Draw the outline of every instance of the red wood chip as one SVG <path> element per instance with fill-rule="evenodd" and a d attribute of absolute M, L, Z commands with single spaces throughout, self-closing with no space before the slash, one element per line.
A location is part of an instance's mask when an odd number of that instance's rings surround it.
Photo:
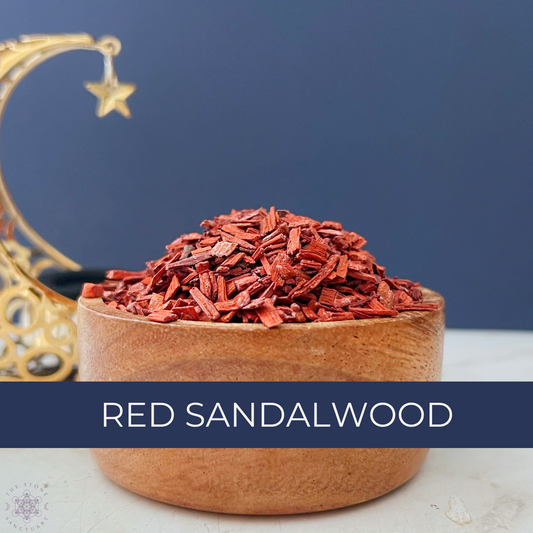
<path fill-rule="evenodd" d="M 339 262 L 337 266 L 336 275 L 340 280 L 345 280 L 348 272 L 348 265 L 349 257 L 345 255 L 342 255 L 339 260 Z"/>
<path fill-rule="evenodd" d="M 91 283 L 84 283 L 81 296 L 85 298 L 98 298 L 103 296 L 104 292 L 104 287 L 100 285 Z"/>
<path fill-rule="evenodd" d="M 301 307 L 304 314 L 308 320 L 313 321 L 317 320 L 319 318 L 318 316 L 312 308 L 309 305 Z"/>
<path fill-rule="evenodd" d="M 158 260 L 148 262 L 144 271 L 109 270 L 106 281 L 98 285 L 84 284 L 82 297 L 100 297 L 111 307 L 159 322 L 169 322 L 175 320 L 207 320 L 225 322 L 263 323 L 266 327 L 274 327 L 284 322 L 330 321 L 392 317 L 400 312 L 411 311 L 429 312 L 439 308 L 437 303 L 424 301 L 424 295 L 418 284 L 406 279 L 387 277 L 384 269 L 367 250 L 362 249 L 367 241 L 357 233 L 345 231 L 340 223 L 332 221 L 321 222 L 272 207 L 268 211 L 264 209 L 236 211 L 201 222 L 204 232 L 182 235 L 166 246 L 167 253 Z"/>
<path fill-rule="evenodd" d="M 278 312 L 275 307 L 271 299 L 265 299 L 264 304 L 256 310 L 257 315 L 261 321 L 266 327 L 270 328 L 274 327 L 283 323 L 283 320 Z"/>
<path fill-rule="evenodd" d="M 137 277 L 141 280 L 145 275 L 144 271 L 139 272 L 122 270 L 111 270 L 106 272 L 106 278 L 114 280 L 122 280 L 126 278 Z"/>
<path fill-rule="evenodd" d="M 178 319 L 177 315 L 170 311 L 163 310 L 155 311 L 148 315 L 148 320 L 155 322 L 166 323 L 174 321 Z"/>
<path fill-rule="evenodd" d="M 156 293 L 152 293 L 151 298 L 148 305 L 149 309 L 157 310 L 163 305 L 164 301 L 164 297 L 162 294 Z"/>
<path fill-rule="evenodd" d="M 212 249 L 212 255 L 216 257 L 225 257 L 230 255 L 237 247 L 237 243 L 222 242 L 218 242 Z"/>
<path fill-rule="evenodd" d="M 220 302 L 227 301 L 227 290 L 226 281 L 224 277 L 220 275 L 217 279 L 217 287 L 218 293 L 217 300 Z"/>
<path fill-rule="evenodd" d="M 216 320 L 220 318 L 220 314 L 211 300 L 209 300 L 197 287 L 192 287 L 189 292 L 191 296 L 196 302 L 201 309 L 212 321 Z"/>
<path fill-rule="evenodd" d="M 183 307 L 173 307 L 172 312 L 176 314 L 180 319 L 185 320 L 189 320 L 198 321 L 200 320 L 200 316 L 195 306 L 187 306 Z"/>
<path fill-rule="evenodd" d="M 321 304 L 327 307 L 333 307 L 336 301 L 338 293 L 335 289 L 331 288 L 324 287 L 321 291 L 320 297 L 318 301 Z"/>
<path fill-rule="evenodd" d="M 271 273 L 271 266 L 266 256 L 262 255 L 261 254 L 260 261 L 267 275 L 270 275 Z"/>
<path fill-rule="evenodd" d="M 164 302 L 166 302 L 173 297 L 176 293 L 180 286 L 180 281 L 177 275 L 174 275 L 166 291 L 164 298 Z"/>

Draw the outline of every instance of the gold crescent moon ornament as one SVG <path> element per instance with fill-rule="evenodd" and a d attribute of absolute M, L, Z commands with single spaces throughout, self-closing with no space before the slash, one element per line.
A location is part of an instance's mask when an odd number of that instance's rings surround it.
<path fill-rule="evenodd" d="M 45 270 L 68 271 L 80 271 L 81 266 L 57 250 L 37 233 L 26 221 L 15 204 L 9 192 L 0 165 L 0 381 L 58 381 L 76 378 L 77 370 L 76 302 L 58 293 L 39 281 L 39 277 Z M 86 82 L 84 87 L 98 98 L 96 115 L 100 118 L 115 110 L 129 119 L 131 115 L 126 99 L 137 89 L 133 83 L 120 83 L 115 72 L 113 59 L 121 52 L 121 42 L 113 36 L 106 36 L 96 41 L 91 35 L 83 34 L 37 35 L 22 36 L 17 40 L 0 41 L 0 125 L 7 102 L 19 82 L 41 63 L 54 56 L 73 50 L 87 50 L 102 53 L 104 60 L 104 73 L 101 82 Z"/>

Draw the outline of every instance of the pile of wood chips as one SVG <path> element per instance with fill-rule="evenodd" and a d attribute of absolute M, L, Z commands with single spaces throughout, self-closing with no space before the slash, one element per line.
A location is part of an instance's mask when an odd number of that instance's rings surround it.
<path fill-rule="evenodd" d="M 84 284 L 82 297 L 101 297 L 108 306 L 145 317 L 154 322 L 170 322 L 178 320 L 254 323 L 260 322 L 270 328 L 286 323 L 323 322 L 394 316 L 403 311 L 430 311 L 438 308 L 437 304 L 424 302 L 419 284 L 405 279 L 389 278 L 370 253 L 362 249 L 367 241 L 358 234 L 344 230 L 339 222 L 328 221 L 321 222 L 272 207 L 269 211 L 264 209 L 235 211 L 201 222 L 205 232 L 185 234 L 166 246 L 167 253 L 158 260 L 149 262 L 146 269 L 139 272 L 112 270 L 107 273 L 107 280 L 100 284 Z"/>

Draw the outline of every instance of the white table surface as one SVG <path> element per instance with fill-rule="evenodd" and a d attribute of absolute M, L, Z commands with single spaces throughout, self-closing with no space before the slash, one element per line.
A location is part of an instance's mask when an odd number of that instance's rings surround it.
<path fill-rule="evenodd" d="M 404 486 L 376 500 L 341 510 L 289 517 L 244 517 L 212 514 L 183 509 L 145 499 L 117 486 L 100 474 L 87 449 L 3 449 L 0 455 L 0 532 L 19 531 L 8 524 L 4 501 L 11 501 L 5 493 L 11 486 L 25 482 L 46 485 L 48 506 L 47 521 L 40 529 L 30 529 L 34 521 L 20 531 L 38 531 L 53 533 L 276 533 L 316 533 L 343 532 L 366 533 L 454 533 L 502 532 L 533 533 L 533 449 L 433 449 L 418 475 Z M 444 380 L 533 380 L 533 332 L 449 330 L 446 335 Z M 450 500 L 455 510 L 465 508 L 472 520 L 468 525 L 459 525 L 448 517 Z"/>

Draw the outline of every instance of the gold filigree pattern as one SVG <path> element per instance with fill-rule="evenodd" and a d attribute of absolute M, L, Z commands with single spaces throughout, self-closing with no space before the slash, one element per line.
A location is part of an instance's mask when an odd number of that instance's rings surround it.
<path fill-rule="evenodd" d="M 44 258 L 31 265 L 31 251 L 14 240 L 2 240 L 0 252 L 0 380 L 11 380 L 52 381 L 63 380 L 74 376 L 77 369 L 77 355 L 75 302 L 60 296 L 56 296 L 25 273 L 31 272 L 35 275 L 43 264 Z"/>
<path fill-rule="evenodd" d="M 75 378 L 77 370 L 76 302 L 57 293 L 39 282 L 39 275 L 45 270 L 80 270 L 80 266 L 57 250 L 41 237 L 27 222 L 19 211 L 9 192 L 0 167 L 0 381 L 57 381 Z M 120 53 L 121 43 L 114 37 L 103 37 L 97 42 L 88 34 L 22 36 L 17 40 L 9 40 L 0 43 L 0 124 L 7 101 L 17 85 L 30 71 L 50 57 L 72 50 L 85 50 L 96 51 L 104 55 L 105 79 L 118 83 L 113 68 L 112 58 Z"/>

